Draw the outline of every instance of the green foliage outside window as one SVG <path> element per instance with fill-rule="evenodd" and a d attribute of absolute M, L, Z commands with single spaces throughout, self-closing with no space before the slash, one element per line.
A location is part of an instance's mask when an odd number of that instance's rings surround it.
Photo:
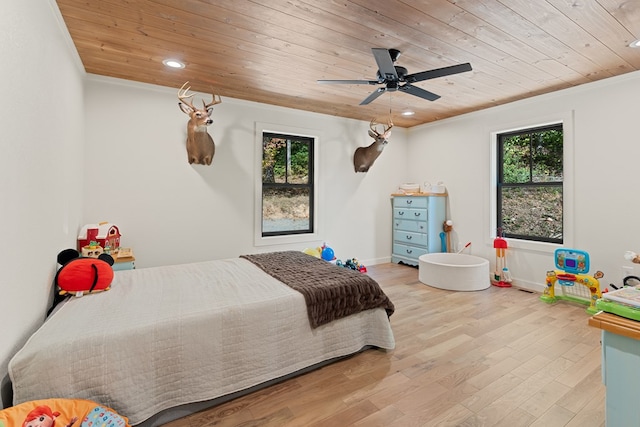
<path fill-rule="evenodd" d="M 262 232 L 263 236 L 309 233 L 313 232 L 313 138 L 263 133 L 262 179 Z"/>
<path fill-rule="evenodd" d="M 530 129 L 498 135 L 498 217 L 497 228 L 507 237 L 529 240 L 562 243 L 563 233 L 563 137 L 562 124 L 540 128 Z"/>

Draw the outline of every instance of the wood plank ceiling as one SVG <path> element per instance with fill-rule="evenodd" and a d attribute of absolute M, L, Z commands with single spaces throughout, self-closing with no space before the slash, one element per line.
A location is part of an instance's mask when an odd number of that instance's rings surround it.
<path fill-rule="evenodd" d="M 640 69 L 640 48 L 629 48 L 629 43 L 640 37 L 640 0 L 404 0 L 400 1 L 338 0 L 56 0 L 87 72 L 176 88 L 189 80 L 193 90 L 241 99 L 369 121 L 375 117 L 385 121 L 390 111 L 396 126 L 409 127 L 634 71 Z M 372 47 L 397 49 L 402 52 L 396 64 L 412 73 L 469 62 L 474 67 L 472 71 L 413 84 L 440 95 L 440 99 L 432 102 L 399 91 L 387 92 L 368 105 L 360 106 L 360 102 L 379 86 L 373 85 L 319 85 L 317 79 L 375 79 L 378 68 L 371 51 Z M 161 63 L 167 57 L 185 62 L 186 69 L 169 69 Z M 400 113 L 411 110 L 416 115 L 405 117 Z"/>

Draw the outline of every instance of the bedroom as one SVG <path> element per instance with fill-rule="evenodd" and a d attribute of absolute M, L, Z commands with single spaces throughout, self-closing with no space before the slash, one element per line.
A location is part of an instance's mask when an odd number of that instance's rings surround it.
<path fill-rule="evenodd" d="M 640 78 L 638 72 L 416 128 L 394 130 L 393 140 L 367 177 L 353 175 L 349 157 L 354 147 L 366 143 L 368 122 L 339 118 L 226 98 L 217 110 L 212 133 L 220 147 L 213 168 L 192 168 L 185 162 L 182 143 L 185 117 L 175 107 L 175 88 L 159 87 L 84 75 L 63 27 L 52 7 L 12 1 L 0 18 L 3 50 L 14 67 L 0 70 L 6 87 L 2 115 L 2 215 L 4 246 L 1 310 L 9 325 L 0 336 L 0 374 L 4 379 L 9 358 L 40 323 L 47 304 L 49 286 L 55 270 L 55 253 L 74 244 L 78 227 L 85 223 L 107 220 L 120 225 L 124 241 L 134 248 L 140 267 L 221 258 L 254 251 L 253 214 L 253 153 L 255 122 L 279 124 L 284 127 L 323 130 L 320 167 L 322 188 L 320 203 L 332 208 L 320 216 L 321 238 L 330 242 L 340 256 L 355 256 L 371 264 L 389 261 L 391 244 L 389 195 L 403 182 L 443 179 L 450 193 L 450 211 L 462 240 L 472 241 L 474 254 L 493 259 L 487 212 L 489 206 L 490 156 L 488 149 L 489 132 L 547 120 L 551 116 L 572 112 L 574 137 L 573 245 L 589 252 L 608 283 L 621 281 L 624 250 L 639 250 L 636 189 L 637 127 L 635 93 L 640 93 Z M 535 250 L 514 251 L 509 265 L 517 279 L 532 286 L 543 284 L 544 272 L 552 265 L 551 253 Z M 283 246 L 298 250 L 298 244 Z"/>

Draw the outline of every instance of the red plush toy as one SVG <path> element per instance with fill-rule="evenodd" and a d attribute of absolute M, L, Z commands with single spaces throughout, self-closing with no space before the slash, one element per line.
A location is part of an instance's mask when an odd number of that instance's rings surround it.
<path fill-rule="evenodd" d="M 59 294 L 62 295 L 69 293 L 77 296 L 81 296 L 85 293 L 91 293 L 108 290 L 113 279 L 114 275 L 112 267 L 114 260 L 110 255 L 102 253 L 98 258 L 82 258 L 76 249 L 65 249 L 58 254 L 57 261 L 63 266 L 56 272 L 55 283 L 59 289 Z"/>

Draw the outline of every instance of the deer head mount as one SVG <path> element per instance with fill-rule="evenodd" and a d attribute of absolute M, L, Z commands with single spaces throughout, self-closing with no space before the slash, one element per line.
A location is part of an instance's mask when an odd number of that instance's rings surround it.
<path fill-rule="evenodd" d="M 369 134 L 374 140 L 372 144 L 366 147 L 360 147 L 356 149 L 353 159 L 355 172 L 367 172 L 382 152 L 388 142 L 387 138 L 389 138 L 393 124 L 389 116 L 388 124 L 383 125 L 383 132 L 378 132 L 377 128 L 378 124 L 375 120 L 375 118 L 371 120 Z"/>
<path fill-rule="evenodd" d="M 213 110 L 212 106 L 222 102 L 220 97 L 212 93 L 212 101 L 208 104 L 203 101 L 203 108 L 199 109 L 194 106 L 190 100 L 195 94 L 188 94 L 190 87 L 185 88 L 189 82 L 185 82 L 178 92 L 179 108 L 190 117 L 187 126 L 187 139 L 186 144 L 188 156 L 188 162 L 205 165 L 210 165 L 215 153 L 215 145 L 213 140 L 207 131 L 207 126 L 213 123 L 211 116 Z"/>

